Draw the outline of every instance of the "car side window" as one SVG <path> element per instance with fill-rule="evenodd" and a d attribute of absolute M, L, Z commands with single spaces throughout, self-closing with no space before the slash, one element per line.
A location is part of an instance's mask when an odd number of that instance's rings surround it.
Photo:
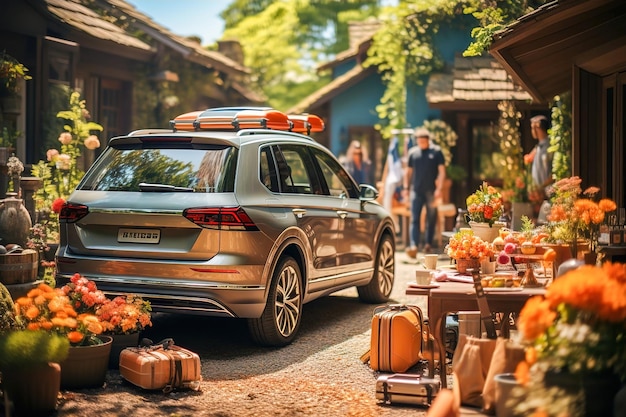
<path fill-rule="evenodd" d="M 314 148 L 313 153 L 315 158 L 319 166 L 331 196 L 343 198 L 358 198 L 359 192 L 357 188 L 345 170 L 340 164 L 327 154 Z"/>
<path fill-rule="evenodd" d="M 276 193 L 280 192 L 279 187 L 278 181 L 278 177 L 276 167 L 272 153 L 271 148 L 268 146 L 261 149 L 260 156 L 260 167 L 259 178 L 266 188 L 267 188 L 271 191 Z"/>
<path fill-rule="evenodd" d="M 306 146 L 300 145 L 274 145 L 272 148 L 278 174 L 278 181 L 281 192 L 285 193 L 306 194 L 321 194 L 322 192 L 320 184 L 315 173 L 310 155 Z"/>

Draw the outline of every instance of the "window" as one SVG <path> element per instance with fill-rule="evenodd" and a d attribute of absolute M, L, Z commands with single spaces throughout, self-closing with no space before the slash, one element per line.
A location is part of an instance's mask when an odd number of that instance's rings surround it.
<path fill-rule="evenodd" d="M 313 154 L 319 165 L 328 190 L 326 194 L 330 194 L 331 196 L 345 198 L 358 198 L 359 192 L 347 173 L 344 168 L 328 155 L 320 150 L 314 149 Z"/>
<path fill-rule="evenodd" d="M 192 188 L 194 192 L 208 193 L 229 192 L 234 191 L 235 164 L 237 151 L 233 148 L 227 147 L 218 148 L 190 149 L 108 149 L 81 184 L 78 189 L 106 191 L 127 191 L 131 192 L 140 191 L 139 183 L 170 185 L 175 187 Z"/>

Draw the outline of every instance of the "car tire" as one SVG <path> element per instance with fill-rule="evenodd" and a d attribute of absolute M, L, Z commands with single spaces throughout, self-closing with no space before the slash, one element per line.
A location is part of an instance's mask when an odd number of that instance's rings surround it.
<path fill-rule="evenodd" d="M 300 326 L 303 306 L 302 297 L 302 276 L 299 264 L 291 257 L 286 257 L 279 260 L 273 275 L 265 308 L 260 318 L 248 319 L 248 327 L 253 340 L 258 344 L 266 346 L 284 346 L 292 342 Z"/>
<path fill-rule="evenodd" d="M 385 303 L 389 298 L 393 287 L 395 276 L 395 249 L 393 239 L 388 235 L 384 235 L 382 238 L 378 248 L 374 271 L 371 281 L 366 285 L 357 287 L 359 298 L 362 302 L 371 303 Z"/>

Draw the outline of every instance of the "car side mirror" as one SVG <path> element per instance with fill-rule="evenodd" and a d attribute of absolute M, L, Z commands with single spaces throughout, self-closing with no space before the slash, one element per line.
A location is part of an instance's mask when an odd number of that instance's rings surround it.
<path fill-rule="evenodd" d="M 377 198 L 379 194 L 378 190 L 374 187 L 368 184 L 360 184 L 360 192 L 359 199 L 363 201 L 372 201 L 376 199 Z"/>

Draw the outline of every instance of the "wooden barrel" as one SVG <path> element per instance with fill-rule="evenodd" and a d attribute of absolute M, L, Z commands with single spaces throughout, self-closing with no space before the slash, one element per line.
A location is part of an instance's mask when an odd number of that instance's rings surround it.
<path fill-rule="evenodd" d="M 30 249 L 26 249 L 21 253 L 15 253 L 0 255 L 0 282 L 6 285 L 27 283 L 36 281 L 38 274 L 38 253 L 34 250 Z"/>

